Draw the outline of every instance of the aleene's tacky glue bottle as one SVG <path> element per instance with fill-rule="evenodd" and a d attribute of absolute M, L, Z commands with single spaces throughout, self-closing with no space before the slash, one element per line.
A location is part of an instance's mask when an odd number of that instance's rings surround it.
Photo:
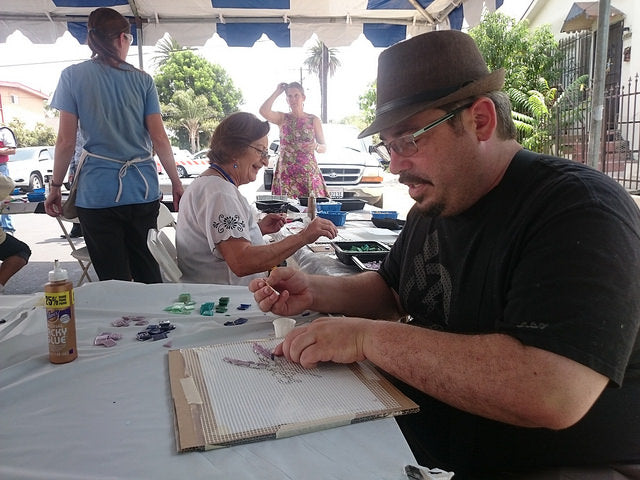
<path fill-rule="evenodd" d="M 59 261 L 55 260 L 53 270 L 49 272 L 48 278 L 49 282 L 44 286 L 46 312 L 48 332 L 49 358 L 52 363 L 59 364 L 73 361 L 77 355 L 73 284 L 68 279 L 67 271 L 59 266 Z"/>

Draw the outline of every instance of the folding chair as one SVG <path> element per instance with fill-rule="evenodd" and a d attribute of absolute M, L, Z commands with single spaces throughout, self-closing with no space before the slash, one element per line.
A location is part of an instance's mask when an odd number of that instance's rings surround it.
<path fill-rule="evenodd" d="M 166 205 L 160 202 L 160 206 L 157 221 L 157 229 L 160 230 L 165 227 L 171 227 L 176 228 L 176 222 L 172 214 Z"/>
<path fill-rule="evenodd" d="M 182 275 L 177 263 L 177 253 L 175 247 L 164 232 L 154 229 L 148 230 L 147 242 L 148 248 L 160 266 L 163 276 L 168 283 L 175 283 L 179 282 Z"/>
<path fill-rule="evenodd" d="M 71 256 L 77 260 L 82 270 L 81 276 L 76 286 L 80 286 L 85 279 L 89 282 L 93 282 L 88 271 L 92 264 L 86 245 L 77 249 L 62 221 L 62 217 L 56 217 L 57 220 L 71 248 Z M 63 219 L 74 223 L 78 221 L 77 219 Z"/>

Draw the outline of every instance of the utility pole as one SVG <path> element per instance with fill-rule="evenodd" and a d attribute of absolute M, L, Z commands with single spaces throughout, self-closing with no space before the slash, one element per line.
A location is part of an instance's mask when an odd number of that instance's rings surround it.
<path fill-rule="evenodd" d="M 329 51 L 327 46 L 321 41 L 322 48 L 321 57 L 321 71 L 320 75 L 321 93 L 321 117 L 322 123 L 327 123 L 327 90 L 329 63 Z"/>
<path fill-rule="evenodd" d="M 590 166 L 597 169 L 599 164 L 598 160 L 601 153 L 601 148 L 603 124 L 604 102 L 604 87 L 606 72 L 607 53 L 608 47 L 609 28 L 610 0 L 599 0 L 599 9 L 596 44 L 595 49 L 595 60 L 593 76 L 592 112 L 590 125 L 587 155 L 587 161 Z"/>

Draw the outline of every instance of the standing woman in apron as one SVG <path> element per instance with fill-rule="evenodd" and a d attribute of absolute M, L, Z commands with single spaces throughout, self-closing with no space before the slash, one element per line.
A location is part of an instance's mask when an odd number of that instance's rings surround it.
<path fill-rule="evenodd" d="M 74 153 L 77 129 L 80 122 L 84 143 L 83 157 L 76 173 L 78 183 L 76 204 L 86 243 L 93 265 L 100 280 L 132 280 L 145 283 L 162 283 L 160 268 L 148 249 L 146 241 L 148 229 L 156 227 L 161 194 L 156 166 L 152 153 L 154 149 L 171 181 L 174 205 L 176 210 L 183 190 L 176 168 L 171 147 L 162 122 L 157 91 L 151 76 L 129 64 L 125 60 L 133 39 L 129 22 L 118 12 L 109 8 L 98 8 L 91 13 L 88 20 L 88 45 L 92 52 L 91 59 L 69 67 L 63 71 L 50 105 L 60 111 L 59 130 L 56 144 L 53 173 L 50 184 L 50 192 L 45 202 L 46 212 L 53 217 L 61 214 L 61 185 Z"/>

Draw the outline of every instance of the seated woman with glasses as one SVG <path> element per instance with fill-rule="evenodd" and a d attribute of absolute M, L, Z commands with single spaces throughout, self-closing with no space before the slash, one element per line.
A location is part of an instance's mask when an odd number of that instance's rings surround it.
<path fill-rule="evenodd" d="M 205 283 L 247 285 L 252 278 L 263 277 L 272 267 L 281 263 L 304 245 L 315 242 L 321 235 L 333 239 L 337 234 L 337 229 L 331 221 L 319 218 L 314 219 L 304 230 L 273 243 L 266 243 L 262 235 L 278 232 L 286 222 L 282 214 L 271 213 L 256 222 L 256 214 L 237 187 L 255 181 L 261 168 L 267 165 L 269 124 L 246 112 L 237 112 L 225 118 L 218 126 L 212 135 L 208 155 L 211 167 L 193 181 L 181 199 L 176 238 L 178 263 L 183 275 L 181 281 L 188 283 Z"/>

